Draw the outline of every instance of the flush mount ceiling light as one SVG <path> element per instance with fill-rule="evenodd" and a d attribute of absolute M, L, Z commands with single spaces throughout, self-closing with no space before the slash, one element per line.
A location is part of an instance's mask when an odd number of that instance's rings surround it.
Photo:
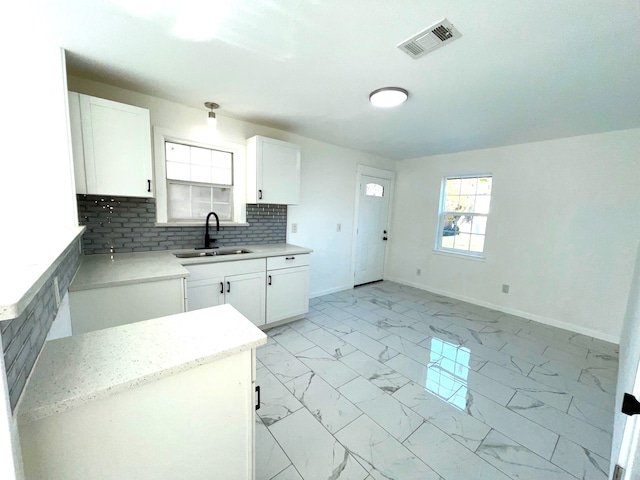
<path fill-rule="evenodd" d="M 385 108 L 399 105 L 406 101 L 408 97 L 408 91 L 402 88 L 396 87 L 385 87 L 373 91 L 369 96 L 369 100 L 372 105 Z"/>
<path fill-rule="evenodd" d="M 219 104 L 212 102 L 205 102 L 205 107 L 210 109 L 210 112 L 208 112 L 208 121 L 209 125 L 213 130 L 214 128 L 215 130 L 217 121 L 215 112 L 212 110 L 219 108 Z"/>

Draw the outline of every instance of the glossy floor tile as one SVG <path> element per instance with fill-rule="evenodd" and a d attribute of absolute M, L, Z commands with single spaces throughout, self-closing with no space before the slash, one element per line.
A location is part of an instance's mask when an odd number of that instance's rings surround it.
<path fill-rule="evenodd" d="M 261 406 L 256 419 L 256 478 L 260 480 L 358 479 L 363 480 L 568 479 L 607 479 L 618 356 L 617 345 L 387 281 L 312 299 L 306 319 L 268 330 L 269 343 L 258 350 L 257 382 L 261 387 Z"/>

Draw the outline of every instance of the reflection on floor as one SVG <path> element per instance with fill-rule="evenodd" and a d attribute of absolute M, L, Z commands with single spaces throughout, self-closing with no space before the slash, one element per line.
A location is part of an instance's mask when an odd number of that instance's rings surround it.
<path fill-rule="evenodd" d="M 258 350 L 257 378 L 263 395 L 256 426 L 256 479 L 396 479 L 401 480 L 606 479 L 609 461 L 618 353 L 613 344 L 390 282 L 383 282 L 313 299 L 306 319 L 268 330 L 269 343 Z"/>

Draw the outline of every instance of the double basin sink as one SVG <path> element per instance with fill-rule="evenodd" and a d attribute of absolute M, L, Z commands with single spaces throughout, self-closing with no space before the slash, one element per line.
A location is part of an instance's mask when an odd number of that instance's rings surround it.
<path fill-rule="evenodd" d="M 225 248 L 227 249 L 217 249 L 213 250 L 201 251 L 196 250 L 187 252 L 175 253 L 173 254 L 178 258 L 189 258 L 210 257 L 230 255 L 238 255 L 250 253 L 254 253 L 251 250 L 243 249 Z"/>

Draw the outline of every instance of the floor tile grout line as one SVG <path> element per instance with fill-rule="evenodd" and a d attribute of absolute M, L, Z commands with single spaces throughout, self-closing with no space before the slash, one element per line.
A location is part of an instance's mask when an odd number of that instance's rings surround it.
<path fill-rule="evenodd" d="M 515 391 L 511 398 L 507 404 L 511 401 L 517 392 L 520 391 L 519 389 L 515 388 L 514 389 Z M 502 382 L 498 381 L 500 383 L 510 388 L 514 388 L 511 385 L 508 385 Z M 549 405 L 552 407 L 557 409 L 558 410 L 563 413 L 567 413 L 566 411 L 564 412 L 560 409 L 557 408 L 552 405 Z M 537 382 L 537 380 L 533 379 L 527 375 L 521 375 L 524 376 L 526 378 L 531 378 L 531 380 L 533 380 Z M 486 364 L 487 363 L 491 362 L 493 365 L 497 365 L 495 363 L 490 360 L 487 360 Z M 476 373 L 477 373 L 483 374 L 479 371 L 484 367 L 483 365 Z M 541 383 L 541 386 L 544 387 L 548 387 L 550 386 Z M 596 427 L 596 428 L 598 427 L 587 422 L 583 422 Z M 493 377 L 486 377 L 490 379 L 491 379 L 495 381 L 496 380 L 491 378 Z M 367 334 L 364 332 L 359 332 L 361 333 L 365 335 Z M 363 353 L 368 355 L 367 353 L 360 350 Z M 374 360 L 380 361 L 381 360 L 377 359 L 374 358 Z M 355 348 L 358 348 L 354 346 L 356 345 L 351 345 Z M 384 364 L 386 362 L 380 362 Z M 374 340 L 377 340 L 375 339 L 371 338 Z M 546 402 L 542 402 L 545 403 L 546 405 Z M 518 374 L 515 372 L 514 372 L 514 373 Z M 484 375 L 485 377 L 487 376 L 485 375 Z M 570 397 L 573 398 L 573 396 Z M 387 337 L 382 337 L 385 338 Z M 571 399 L 570 402 L 571 404 Z M 568 411 L 568 406 L 567 409 Z M 371 356 L 369 355 L 372 358 Z"/>
<path fill-rule="evenodd" d="M 319 421 L 319 422 L 328 432 L 331 435 L 339 442 L 335 436 L 341 430 L 355 421 L 363 415 L 364 415 L 370 420 L 387 433 L 390 437 L 394 439 L 400 444 L 404 446 L 403 442 L 413 434 L 419 428 L 424 424 L 427 420 L 416 412 L 415 412 L 409 407 L 403 404 L 397 399 L 380 388 L 382 395 L 383 393 L 393 398 L 397 401 L 402 405 L 406 406 L 408 408 L 420 418 L 422 419 L 421 424 L 409 433 L 403 441 L 397 438 L 383 426 L 379 424 L 376 420 L 368 415 L 359 408 L 356 403 L 351 402 L 346 396 L 345 398 L 357 408 L 362 413 L 358 417 L 354 419 L 346 425 L 342 427 L 337 432 L 333 433 L 326 428 L 313 414 L 306 405 L 302 401 L 303 408 L 307 409 L 311 415 Z M 339 388 L 355 380 L 355 378 L 346 382 L 342 385 L 340 387 L 334 388 L 339 394 L 343 396 L 338 389 Z M 284 387 L 288 389 L 280 379 L 276 377 L 276 378 Z M 362 378 L 366 381 L 370 381 L 361 375 L 358 374 L 358 377 Z M 340 443 L 347 451 L 351 452 L 347 447 L 340 442 Z M 358 349 L 362 354 L 368 355 L 365 353 Z M 356 460 L 358 460 L 356 456 L 352 455 Z M 368 356 L 372 359 L 374 357 Z M 278 420 L 279 422 L 282 418 Z M 366 471 L 366 467 L 362 466 L 364 467 Z M 274 424 L 276 423 L 278 422 L 274 422 Z M 285 418 L 287 417 L 282 417 Z"/>
<path fill-rule="evenodd" d="M 273 423 L 269 426 L 263 424 L 267 429 L 269 433 L 290 462 L 290 463 L 298 473 L 303 480 L 305 480 L 303 476 L 297 468 L 293 462 L 289 455 L 284 448 L 272 433 L 271 434 L 270 426 L 275 424 L 283 419 L 296 412 L 293 412 L 288 415 L 279 419 L 279 420 Z M 318 423 L 338 442 L 337 438 L 318 420 L 304 403 L 300 402 L 303 408 L 307 410 Z M 288 391 L 291 392 L 278 377 L 274 376 L 279 383 Z M 345 450 L 349 451 L 345 446 L 341 444 Z M 362 412 L 360 416 L 365 413 Z M 285 469 L 289 467 L 287 466 Z"/>
<path fill-rule="evenodd" d="M 305 404 L 301 402 L 302 406 L 302 408 L 306 409 L 307 411 L 318 423 L 331 437 L 333 437 L 334 441 L 342 446 L 356 462 L 361 465 L 364 470 L 369 474 L 369 472 L 364 465 L 361 464 L 358 460 L 356 456 L 352 454 L 351 450 L 346 447 L 343 443 L 338 440 L 334 433 L 331 432 L 313 413 Z M 291 463 L 298 472 L 303 479 L 304 480 L 306 480 L 304 478 L 297 469 L 297 468 L 284 449 L 275 438 L 276 437 L 272 435 L 289 460 L 291 461 Z M 361 414 L 350 422 L 349 421 L 349 425 L 362 416 L 366 414 L 359 409 L 357 410 L 360 410 Z M 346 427 L 346 424 L 344 428 L 343 426 L 339 431 Z M 276 423 L 278 422 L 274 422 L 274 424 Z M 371 417 L 366 416 L 369 418 Z M 280 381 L 279 378 L 278 381 Z M 283 419 L 278 420 L 279 421 Z"/>
<path fill-rule="evenodd" d="M 365 318 L 357 317 L 357 315 L 353 315 L 348 312 L 344 312 L 347 316 L 341 319 L 334 318 L 330 316 L 328 317 L 337 322 L 345 324 L 350 329 L 364 335 L 369 338 L 370 338 L 375 341 L 384 345 L 380 340 L 387 337 L 393 333 L 388 330 L 385 326 L 376 325 L 377 322 L 372 322 Z M 377 327 L 383 330 L 387 330 L 388 334 L 383 337 L 377 338 L 370 337 L 367 333 L 368 332 L 362 331 L 362 330 L 355 327 L 350 325 L 347 325 L 342 321 L 346 319 L 349 320 L 354 319 L 352 318 L 357 318 L 356 322 L 362 321 L 366 321 L 369 324 Z M 346 342 L 346 343 L 351 345 L 355 350 L 367 356 L 373 360 L 378 362 L 388 368 L 390 368 L 389 366 L 384 363 L 389 360 L 391 359 L 388 359 L 384 361 L 380 361 L 380 359 L 375 357 L 374 357 L 366 352 L 363 351 L 354 345 L 349 343 L 350 342 Z M 332 331 L 327 331 L 323 325 L 317 324 L 314 323 L 318 327 L 315 329 L 320 328 L 325 329 L 325 332 L 334 335 L 337 339 L 341 340 L 341 338 L 345 336 L 345 332 L 341 332 L 340 331 L 341 335 L 337 335 Z M 569 415 L 568 411 L 570 407 L 574 402 L 575 396 L 571 395 L 571 397 L 569 401 L 569 406 L 567 407 L 567 411 L 563 411 L 551 405 L 550 407 L 554 408 L 562 413 Z M 560 435 L 556 434 L 557 435 L 556 444 L 554 445 L 554 449 L 551 455 L 555 455 L 556 450 L 558 446 Z M 594 349 L 589 348 L 583 345 L 578 344 L 576 346 L 584 348 L 587 350 L 587 355 L 593 351 Z M 402 312 L 394 312 L 406 317 L 405 313 L 410 310 L 413 310 L 408 306 L 402 306 L 409 309 Z M 526 378 L 530 378 L 535 381 L 537 381 L 538 380 L 534 379 L 528 375 L 524 375 L 523 373 L 511 372 L 517 374 L 518 374 Z M 519 329 L 517 333 L 508 332 L 506 332 L 507 334 L 512 335 L 518 336 L 517 334 L 518 333 L 523 330 L 524 327 Z M 586 386 L 589 387 L 589 385 L 583 383 L 572 379 L 573 378 L 569 378 L 570 381 L 576 382 Z M 359 301 L 359 297 L 354 296 L 354 303 L 351 303 L 351 306 L 357 305 L 357 302 L 356 297 Z M 519 390 L 515 389 L 517 391 L 511 397 L 507 403 L 507 405 L 511 402 L 518 391 Z M 293 352 L 289 351 L 284 345 L 280 344 L 284 349 L 294 356 Z M 549 429 L 536 422 L 532 422 L 537 425 L 548 430 Z M 467 315 L 471 315 L 474 313 L 478 315 L 482 315 L 480 313 L 474 312 L 469 312 L 471 313 L 467 313 Z M 490 362 L 495 365 L 497 364 L 492 361 L 493 360 L 489 360 L 485 362 L 485 366 L 488 362 Z M 387 295 L 385 296 L 392 296 L 394 292 L 389 292 L 385 294 Z M 406 340 L 417 345 L 419 345 L 411 340 L 404 338 L 404 340 Z M 545 352 L 549 347 L 553 346 L 547 344 L 545 347 Z M 598 354 L 604 355 L 608 355 L 607 353 L 603 352 L 598 352 Z M 571 416 L 577 420 L 583 421 L 575 416 Z M 504 314 L 497 318 L 507 317 L 506 316 L 506 314 Z M 321 348 L 323 348 L 321 346 L 316 343 L 312 341 L 312 343 L 313 343 Z M 520 336 L 518 338 L 522 339 L 527 340 L 525 337 Z M 273 373 L 270 369 L 265 365 L 265 366 L 269 372 Z M 407 301 L 417 301 L 417 299 L 411 300 L 412 299 L 407 299 Z M 342 359 L 333 357 L 335 360 L 339 361 Z M 358 377 L 365 378 L 357 372 Z M 308 322 L 309 320 L 312 324 L 314 320 L 310 319 L 307 319 Z M 346 302 L 343 298 L 341 302 L 345 303 L 349 300 L 346 300 Z M 456 304 L 455 303 L 452 305 L 452 309 L 455 308 Z M 280 379 L 276 377 L 276 378 L 281 384 L 282 382 Z M 451 438 L 452 438 L 448 433 L 444 432 L 445 434 Z M 390 394 L 383 390 L 382 390 L 383 393 L 387 393 L 388 396 Z M 363 415 L 366 415 L 365 413 L 362 413 L 358 418 L 359 418 Z M 413 432 L 409 434 L 409 436 L 414 434 L 415 430 Z M 586 424 L 591 425 L 591 424 L 587 422 L 582 422 Z M 398 372 L 397 373 L 403 377 L 405 376 L 403 375 Z M 562 469 L 562 467 L 558 465 L 555 466 Z M 338 430 L 341 431 L 346 425 L 340 428 L 342 429 Z M 420 313 L 418 310 L 414 310 L 413 311 Z M 534 334 L 537 333 L 533 331 L 530 333 Z M 304 338 L 304 334 L 300 333 L 300 336 L 301 334 Z M 513 388 L 509 385 L 505 385 L 507 386 L 511 388 Z M 309 409 L 305 405 L 303 406 L 309 410 Z M 331 435 L 335 437 L 331 432 L 329 432 Z M 482 441 L 487 438 L 485 434 L 485 437 Z M 407 317 L 408 318 L 412 318 L 410 319 L 415 320 L 411 317 Z M 545 403 L 547 402 L 542 402 L 546 405 L 549 405 Z M 600 428 L 594 425 L 593 425 L 594 427 L 598 428 Z M 420 322 L 425 321 L 423 320 L 419 320 Z M 484 366 L 479 369 L 477 370 L 481 370 Z M 475 393 L 481 395 L 480 393 L 474 392 Z M 421 418 L 425 418 L 423 417 L 418 414 Z M 414 384 L 416 382 L 410 381 Z M 521 360 L 525 361 L 527 360 L 523 359 Z M 536 366 L 534 365 L 535 366 L 531 368 L 533 369 Z M 339 388 L 341 387 L 336 387 L 335 389 Z M 522 392 L 525 394 L 526 396 L 526 392 Z M 407 406 L 408 408 L 412 410 L 411 408 Z M 506 408 L 508 407 L 504 406 L 502 407 Z M 355 421 L 357 419 L 355 419 L 351 421 Z M 371 417 L 369 417 L 367 416 L 367 418 L 372 418 Z M 416 430 L 419 428 L 421 427 L 417 427 Z M 582 372 L 583 368 L 582 370 L 581 368 L 581 374 Z M 564 378 L 568 378 L 563 376 L 562 376 Z M 374 421 L 377 424 L 373 419 L 370 420 Z M 430 300 L 426 300 L 424 301 L 428 301 Z M 526 363 L 530 363 L 532 362 L 528 362 Z M 392 436 L 392 438 L 396 438 L 394 437 Z M 341 341 L 345 342 L 344 340 Z M 344 362 L 340 362 L 343 363 L 344 365 Z M 548 385 L 544 385 L 547 386 L 548 388 Z M 555 435 L 555 432 L 551 432 L 554 433 Z M 541 339 L 544 340 L 544 338 Z M 489 428 L 491 428 L 490 425 Z M 287 458 L 289 458 L 288 455 Z M 531 322 L 526 322 L 529 323 Z M 489 348 L 491 347 L 486 347 Z M 416 362 L 419 363 L 421 362 Z M 492 377 L 487 377 L 490 378 Z M 513 412 L 516 413 L 518 412 Z M 520 442 L 515 442 L 518 443 Z"/>
<path fill-rule="evenodd" d="M 521 443 L 509 437 L 503 433 L 493 428 L 492 427 L 478 447 L 478 449 L 480 448 L 486 439 L 487 436 L 493 431 L 509 439 L 522 448 L 526 449 L 529 453 L 539 458 L 543 461 L 548 463 L 553 466 L 560 469 L 564 473 L 565 473 L 571 477 L 579 480 L 577 477 L 566 470 L 562 467 L 552 462 L 551 459 L 552 459 L 556 449 L 559 442 L 560 436 L 556 440 L 556 444 L 549 459 L 545 459 L 544 457 L 522 445 Z M 494 467 L 506 475 L 506 476 L 515 480 L 518 480 L 519 476 L 513 477 L 509 473 L 494 465 Z M 480 456 L 476 451 L 476 455 Z"/>

